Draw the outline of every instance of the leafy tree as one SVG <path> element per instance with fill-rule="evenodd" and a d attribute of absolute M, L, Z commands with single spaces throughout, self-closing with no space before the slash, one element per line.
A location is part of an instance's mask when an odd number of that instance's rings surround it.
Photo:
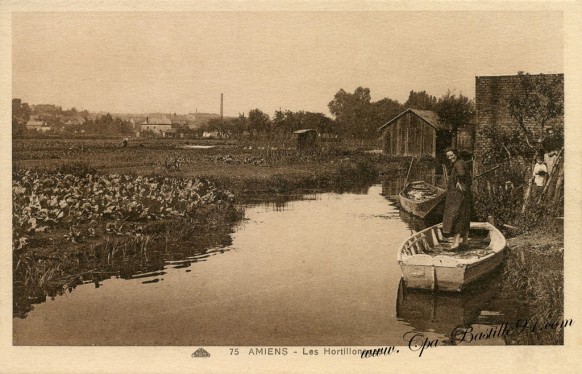
<path fill-rule="evenodd" d="M 523 136 L 520 130 L 516 127 L 509 129 L 503 127 L 491 125 L 485 125 L 482 129 L 482 137 L 483 146 L 490 151 L 482 155 L 482 161 L 484 165 L 496 165 L 516 157 L 524 160 L 533 158 L 534 153 L 534 149 L 530 147 L 523 140 Z"/>
<path fill-rule="evenodd" d="M 239 137 L 237 138 L 242 139 L 243 133 L 248 130 L 249 125 L 248 120 L 242 112 L 237 118 L 233 120 L 232 132 L 234 136 Z"/>
<path fill-rule="evenodd" d="M 219 133 L 223 132 L 222 131 L 222 127 L 221 120 L 220 118 L 210 118 L 204 127 L 207 131 L 211 132 L 216 131 Z"/>
<path fill-rule="evenodd" d="M 509 100 L 509 110 L 512 117 L 516 122 L 525 137 L 527 145 L 532 148 L 536 147 L 534 144 L 536 135 L 539 135 L 539 141 L 543 142 L 546 135 L 545 127 L 554 120 L 563 116 L 564 112 L 564 80 L 563 75 L 532 75 L 520 71 L 518 73 L 520 84 L 518 89 L 513 92 Z M 563 131 L 560 126 L 557 131 Z"/>
<path fill-rule="evenodd" d="M 13 136 L 17 136 L 22 134 L 26 129 L 26 124 L 30 119 L 31 113 L 31 109 L 27 103 L 22 103 L 20 99 L 13 99 L 12 104 L 12 132 Z"/>
<path fill-rule="evenodd" d="M 88 132 L 101 135 L 129 135 L 133 133 L 133 129 L 131 124 L 129 121 L 125 121 L 117 117 L 114 118 L 111 114 L 107 113 L 107 114 L 101 116 L 94 120 L 87 123 Z"/>
<path fill-rule="evenodd" d="M 372 115 L 374 128 L 378 128 L 391 119 L 398 115 L 403 110 L 403 106 L 397 101 L 387 98 L 385 98 L 372 104 L 372 109 L 373 113 Z"/>
<path fill-rule="evenodd" d="M 371 102 L 371 97 L 369 88 L 357 87 L 353 94 L 348 93 L 341 88 L 335 95 L 334 98 L 328 105 L 329 110 L 335 117 L 337 123 L 345 133 L 354 137 L 370 137 L 376 135 L 376 128 L 372 125 L 373 114 Z"/>
<path fill-rule="evenodd" d="M 284 133 L 285 131 L 285 114 L 286 113 L 281 110 L 279 110 L 275 111 L 275 112 L 272 120 L 275 131 L 279 133 Z"/>
<path fill-rule="evenodd" d="M 436 106 L 438 101 L 436 97 L 428 94 L 426 91 L 416 92 L 411 90 L 409 94 L 408 100 L 405 102 L 404 107 L 407 108 L 413 108 L 423 110 L 434 110 Z"/>
<path fill-rule="evenodd" d="M 271 122 L 269 116 L 265 113 L 258 109 L 254 109 L 249 111 L 249 131 L 253 134 L 257 134 L 270 133 L 271 129 Z"/>
<path fill-rule="evenodd" d="M 293 132 L 301 127 L 301 112 L 293 112 L 289 110 L 284 111 L 280 110 L 275 112 L 273 119 L 273 125 L 275 133 L 280 137 L 285 139 L 290 137 Z"/>
<path fill-rule="evenodd" d="M 333 133 L 333 120 L 322 113 L 316 112 L 318 113 L 312 112 L 305 112 L 303 115 L 303 122 L 306 128 L 313 128 L 317 130 L 319 134 L 326 133 Z"/>
<path fill-rule="evenodd" d="M 320 133 L 332 133 L 335 129 L 333 120 L 322 113 L 318 112 L 311 112 L 299 111 L 295 112 L 288 110 L 284 111 L 276 111 L 273 120 L 274 128 L 279 136 L 288 137 L 296 130 L 310 128 L 316 129 Z"/>
<path fill-rule="evenodd" d="M 440 119 L 443 122 L 451 125 L 454 132 L 458 128 L 466 125 L 472 123 L 475 115 L 475 106 L 472 100 L 460 93 L 458 97 L 449 91 L 440 98 L 434 108 Z"/>

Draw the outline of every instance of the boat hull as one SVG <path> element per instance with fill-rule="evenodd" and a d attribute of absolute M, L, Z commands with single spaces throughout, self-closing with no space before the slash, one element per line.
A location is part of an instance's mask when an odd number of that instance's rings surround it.
<path fill-rule="evenodd" d="M 467 265 L 451 267 L 445 266 L 419 265 L 413 265 L 401 264 L 401 268 L 404 284 L 407 288 L 431 290 L 455 292 L 459 292 L 466 288 L 471 284 L 492 272 L 502 263 L 503 257 L 502 253 L 498 253 L 487 259 L 479 262 L 471 266 Z"/>
<path fill-rule="evenodd" d="M 410 184 L 398 195 L 401 209 L 420 218 L 425 218 L 431 214 L 435 214 L 442 211 L 443 204 L 446 196 L 446 190 L 437 187 L 424 182 L 420 183 L 425 188 L 432 189 L 436 195 L 434 198 L 422 201 L 417 201 L 410 199 L 405 196 L 404 191 L 409 188 L 414 188 L 414 183 L 419 184 L 419 181 Z"/>
<path fill-rule="evenodd" d="M 428 246 L 427 238 L 434 243 L 438 234 L 435 230 L 440 230 L 441 225 L 436 225 L 414 235 L 404 243 L 399 252 L 398 261 L 401 269 L 404 286 L 408 288 L 440 291 L 459 292 L 466 288 L 470 285 L 494 271 L 502 262 L 506 245 L 505 240 L 500 232 L 487 223 L 472 223 L 472 227 L 476 227 L 489 229 L 492 237 L 492 244 L 495 248 L 492 253 L 473 260 L 460 260 L 449 255 L 439 255 L 433 256 L 421 252 L 413 253 L 409 251 L 416 251 L 419 235 Z"/>

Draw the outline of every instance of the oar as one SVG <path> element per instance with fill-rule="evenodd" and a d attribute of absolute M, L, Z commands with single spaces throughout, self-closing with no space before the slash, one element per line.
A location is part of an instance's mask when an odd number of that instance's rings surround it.
<path fill-rule="evenodd" d="M 414 156 L 411 160 L 411 161 L 408 171 L 405 181 L 404 185 L 404 189 L 407 185 L 407 183 L 411 170 L 414 158 Z"/>
<path fill-rule="evenodd" d="M 488 173 L 497 169 L 501 166 L 501 165 L 502 164 L 498 165 L 477 175 L 478 176 L 475 176 L 471 179 L 475 179 L 480 177 Z"/>

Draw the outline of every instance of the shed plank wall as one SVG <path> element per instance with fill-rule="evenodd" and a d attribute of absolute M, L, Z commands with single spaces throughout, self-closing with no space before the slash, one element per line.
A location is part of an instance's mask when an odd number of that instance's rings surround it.
<path fill-rule="evenodd" d="M 396 155 L 413 156 L 418 157 L 424 155 L 428 155 L 435 156 L 436 142 L 436 132 L 434 128 L 426 123 L 415 115 L 411 113 L 407 113 L 391 125 L 384 130 L 384 153 L 392 155 Z"/>

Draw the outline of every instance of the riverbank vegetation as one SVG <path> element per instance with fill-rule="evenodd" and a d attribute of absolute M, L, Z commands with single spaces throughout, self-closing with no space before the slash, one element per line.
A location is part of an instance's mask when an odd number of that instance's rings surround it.
<path fill-rule="evenodd" d="M 564 315 L 564 249 L 563 242 L 557 235 L 549 235 L 544 232 L 522 234 L 508 240 L 509 251 L 506 260 L 500 290 L 500 296 L 516 306 L 513 315 L 506 317 L 511 320 L 515 321 L 526 319 L 531 327 L 537 322 L 541 326 L 539 330 L 526 329 L 522 332 L 514 334 L 508 337 L 508 344 L 533 345 L 564 344 L 564 331 L 557 329 L 541 329 L 544 324 L 563 320 L 568 317 Z"/>
<path fill-rule="evenodd" d="M 214 246 L 228 244 L 233 226 L 244 213 L 233 204 L 234 196 L 230 191 L 218 188 L 211 182 L 202 178 L 147 177 L 116 174 L 86 173 L 93 170 L 86 166 L 77 164 L 72 166 L 66 165 L 55 171 L 30 171 L 18 170 L 13 173 L 13 244 L 14 314 L 24 316 L 30 309 L 32 303 L 71 288 L 87 280 L 97 282 L 105 275 L 131 277 L 144 272 L 163 269 L 164 261 L 179 253 L 181 258 L 206 252 Z"/>
<path fill-rule="evenodd" d="M 499 164 L 497 169 L 474 184 L 476 218 L 483 220 L 493 216 L 497 225 L 504 230 L 509 240 L 509 248 L 504 275 L 503 292 L 511 299 L 513 295 L 522 312 L 522 318 L 526 317 L 532 321 L 549 322 L 564 319 L 563 295 L 564 283 L 563 260 L 564 245 L 563 232 L 564 200 L 564 181 L 563 76 L 549 77 L 542 75 L 531 75 L 519 72 L 520 89 L 512 94 L 507 104 L 513 121 L 513 127 L 486 126 L 482 129 L 484 137 L 484 147 L 489 151 L 478 161 L 487 169 Z M 563 332 L 558 331 L 523 334 L 509 342 L 515 344 L 563 344 Z M 548 164 L 544 187 L 535 188 L 532 171 L 536 158 L 541 158 Z"/>

